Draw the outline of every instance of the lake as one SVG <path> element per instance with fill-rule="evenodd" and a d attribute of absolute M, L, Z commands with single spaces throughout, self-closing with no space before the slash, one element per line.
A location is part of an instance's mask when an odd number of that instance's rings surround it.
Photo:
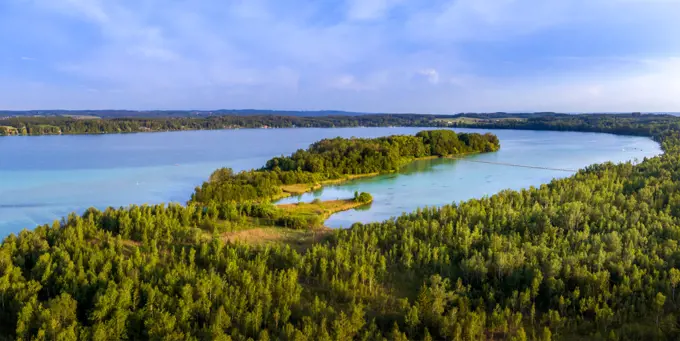
<path fill-rule="evenodd" d="M 89 207 L 106 208 L 148 203 L 186 202 L 195 186 L 200 185 L 217 168 L 230 167 L 236 170 L 259 168 L 271 157 L 291 153 L 320 139 L 332 137 L 375 137 L 396 134 L 414 134 L 426 128 L 398 128 L 269 129 L 251 129 L 130 134 L 16 137 L 0 137 L 0 236 L 54 221 L 73 211 L 81 213 Z M 518 189 L 547 183 L 554 178 L 569 176 L 574 172 L 567 171 L 507 166 L 498 163 L 571 170 L 606 161 L 623 162 L 661 154 L 660 146 L 648 138 L 591 133 L 505 130 L 455 129 L 460 132 L 492 132 L 499 137 L 501 144 L 500 152 L 470 156 L 460 160 L 440 159 L 414 162 L 399 173 L 351 182 L 294 198 L 286 198 L 285 202 L 307 201 L 318 197 L 324 199 L 349 198 L 356 190 L 373 194 L 374 203 L 368 208 L 336 214 L 326 222 L 330 227 L 347 227 L 356 222 L 380 221 L 423 206 L 440 205 L 492 194 L 504 189 Z"/>

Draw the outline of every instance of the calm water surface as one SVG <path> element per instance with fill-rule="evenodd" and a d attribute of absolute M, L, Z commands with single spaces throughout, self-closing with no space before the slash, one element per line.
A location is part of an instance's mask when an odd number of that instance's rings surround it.
<path fill-rule="evenodd" d="M 109 135 L 22 137 L 4 137 L 0 139 L 0 236 L 53 221 L 73 211 L 81 212 L 90 207 L 105 208 L 147 203 L 186 202 L 195 186 L 199 185 L 217 168 L 226 166 L 238 170 L 258 168 L 273 156 L 291 153 L 320 139 L 330 137 L 374 137 L 395 134 L 414 134 L 424 128 L 339 128 L 335 129 L 254 129 Z M 647 138 L 588 133 L 494 130 L 455 129 L 468 132 L 492 132 L 500 138 L 502 149 L 496 153 L 471 156 L 463 160 L 433 160 L 416 162 L 397 174 L 356 181 L 294 198 L 287 198 L 286 202 L 306 201 L 318 197 L 324 199 L 347 198 L 356 190 L 370 192 L 376 201 L 368 208 L 340 213 L 331 217 L 327 223 L 333 227 L 346 227 L 355 222 L 366 222 L 383 220 L 425 205 L 440 205 L 495 193 L 503 189 L 517 189 L 549 182 L 552 178 L 570 176 L 570 172 L 516 167 L 470 162 L 465 160 L 475 160 L 564 169 L 577 169 L 595 163 L 610 161 L 619 162 L 650 157 L 661 153 L 659 145 Z"/>

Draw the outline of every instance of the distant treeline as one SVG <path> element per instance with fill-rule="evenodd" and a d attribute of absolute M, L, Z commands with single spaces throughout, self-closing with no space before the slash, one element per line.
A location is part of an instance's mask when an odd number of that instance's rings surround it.
<path fill-rule="evenodd" d="M 285 110 L 240 109 L 239 109 L 221 109 L 217 110 L 39 110 L 17 111 L 6 111 L 0 110 L 0 117 L 54 117 L 59 116 L 81 118 L 178 118 L 220 116 L 230 115 L 239 116 L 252 116 L 267 115 L 290 116 L 358 116 L 370 113 L 330 110 L 303 111 Z"/>
<path fill-rule="evenodd" d="M 376 138 L 341 138 L 325 139 L 311 145 L 308 150 L 299 150 L 289 157 L 276 157 L 268 161 L 265 167 L 259 170 L 245 171 L 235 174 L 228 167 L 218 170 L 212 174 L 210 180 L 198 187 L 192 197 L 192 201 L 204 203 L 269 199 L 279 197 L 282 193 L 281 185 L 304 184 L 313 184 L 327 180 L 338 179 L 347 175 L 358 175 L 396 171 L 405 164 L 417 158 L 432 156 L 444 156 L 497 151 L 501 147 L 498 138 L 491 134 L 458 134 L 450 130 L 422 131 L 415 136 L 399 135 Z"/>
<path fill-rule="evenodd" d="M 657 140 L 668 133 L 680 131 L 680 117 L 669 115 L 642 115 L 638 113 L 631 114 L 586 114 L 578 115 L 556 114 L 535 114 L 531 115 L 519 114 L 466 114 L 461 116 L 449 117 L 438 116 L 439 123 L 445 123 L 450 127 L 459 127 L 493 129 L 553 130 L 558 131 L 571 131 L 598 132 L 655 137 Z"/>
<path fill-rule="evenodd" d="M 194 130 L 234 129 L 239 128 L 269 128 L 314 127 L 318 128 L 349 127 L 420 126 L 424 127 L 443 126 L 433 116 L 404 114 L 400 115 L 386 115 L 336 116 L 318 116 L 310 117 L 267 115 L 237 116 L 215 116 L 203 118 L 135 118 L 89 119 L 57 116 L 51 117 L 12 117 L 0 119 L 0 135 L 38 135 L 61 134 L 94 134 Z"/>
<path fill-rule="evenodd" d="M 0 135 L 40 135 L 124 133 L 193 130 L 206 130 L 248 128 L 289 128 L 375 127 L 397 126 L 410 127 L 459 127 L 513 129 L 570 130 L 654 136 L 666 125 L 680 127 L 680 118 L 669 115 L 611 114 L 587 114 L 577 115 L 550 113 L 522 114 L 493 113 L 489 114 L 428 115 L 416 114 L 362 114 L 339 112 L 299 112 L 254 111 L 233 111 L 233 114 L 225 114 L 225 110 L 219 114 L 188 117 L 184 111 L 174 112 L 158 111 L 158 116 L 142 117 L 117 117 L 116 115 L 139 113 L 125 111 L 110 113 L 112 118 L 100 118 L 92 116 L 32 116 L 0 117 Z M 326 113 L 330 114 L 325 116 L 315 116 Z M 84 114 L 94 112 L 78 112 Z"/>

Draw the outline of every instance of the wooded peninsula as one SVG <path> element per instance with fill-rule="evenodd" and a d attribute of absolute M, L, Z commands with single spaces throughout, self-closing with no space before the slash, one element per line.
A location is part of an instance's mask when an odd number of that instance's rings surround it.
<path fill-rule="evenodd" d="M 370 194 L 359 193 L 343 202 L 273 205 L 271 201 L 291 193 L 305 192 L 329 182 L 394 171 L 414 159 L 497 151 L 502 141 L 490 134 L 458 134 L 448 130 L 425 131 L 413 136 L 395 136 L 373 139 L 326 139 L 288 156 L 271 158 L 261 169 L 238 173 L 221 168 L 195 192 L 187 205 L 135 206 L 73 214 L 58 222 L 7 237 L 0 248 L 0 340 L 109 340 L 132 339 L 177 340 L 677 340 L 680 336 L 680 298 L 674 298 L 680 275 L 680 118 L 664 115 L 518 115 L 494 114 L 421 118 L 400 125 L 587 131 L 650 136 L 660 143 L 665 154 L 636 163 L 590 165 L 570 178 L 519 191 L 504 191 L 492 196 L 437 208 L 424 208 L 387 221 L 354 225 L 351 229 L 330 231 L 321 227 L 324 215 L 371 202 Z M 355 117 L 342 118 L 360 126 Z"/>

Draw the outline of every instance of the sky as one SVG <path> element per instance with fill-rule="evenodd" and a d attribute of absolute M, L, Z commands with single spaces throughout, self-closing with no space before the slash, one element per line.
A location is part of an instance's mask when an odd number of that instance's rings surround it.
<path fill-rule="evenodd" d="M 438 113 L 510 111 L 609 112 L 653 112 L 680 111 L 680 5 L 680 0 L 0 0 L 0 110 L 57 109 L 185 109 L 200 110 L 256 108 L 260 109 Z"/>

